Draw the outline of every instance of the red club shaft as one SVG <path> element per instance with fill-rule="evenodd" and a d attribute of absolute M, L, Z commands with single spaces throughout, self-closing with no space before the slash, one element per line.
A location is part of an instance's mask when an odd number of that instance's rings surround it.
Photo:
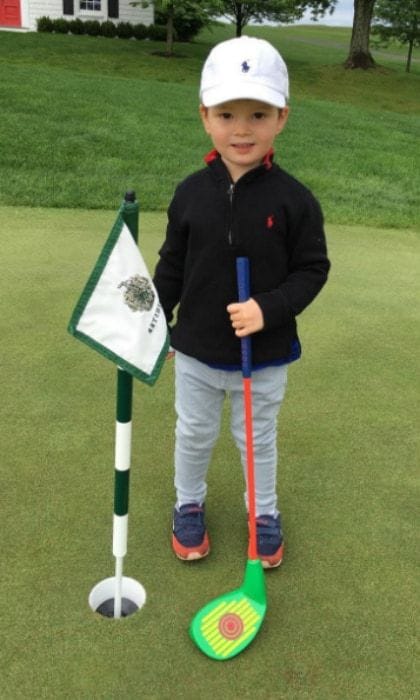
<path fill-rule="evenodd" d="M 256 517 L 255 494 L 254 452 L 253 437 L 252 395 L 252 379 L 244 377 L 243 380 L 244 396 L 245 416 L 246 449 L 247 461 L 247 484 L 248 500 L 249 522 L 250 537 L 249 548 L 249 559 L 257 559 Z"/>

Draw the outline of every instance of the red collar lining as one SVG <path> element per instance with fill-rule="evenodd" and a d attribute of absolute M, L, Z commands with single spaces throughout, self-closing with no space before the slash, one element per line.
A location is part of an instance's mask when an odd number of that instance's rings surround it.
<path fill-rule="evenodd" d="M 274 150 L 275 149 L 271 148 L 264 157 L 262 163 L 267 170 L 271 169 L 274 155 Z M 205 155 L 204 160 L 206 164 L 209 164 L 218 158 L 220 153 L 215 149 L 214 149 Z"/>

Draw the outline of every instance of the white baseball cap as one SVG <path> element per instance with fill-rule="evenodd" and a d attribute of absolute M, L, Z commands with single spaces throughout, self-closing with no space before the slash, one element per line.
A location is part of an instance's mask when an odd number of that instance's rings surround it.
<path fill-rule="evenodd" d="M 200 100 L 204 106 L 209 107 L 236 99 L 255 99 L 281 108 L 286 105 L 289 94 L 289 84 L 287 67 L 277 50 L 266 40 L 245 36 L 218 43 L 211 51 L 206 60 L 202 71 L 200 89 Z"/>

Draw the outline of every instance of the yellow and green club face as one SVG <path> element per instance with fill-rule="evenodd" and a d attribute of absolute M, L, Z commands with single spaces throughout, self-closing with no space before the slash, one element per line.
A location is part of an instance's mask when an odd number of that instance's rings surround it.
<path fill-rule="evenodd" d="M 191 624 L 190 635 L 199 648 L 208 656 L 217 660 L 226 660 L 241 652 L 254 638 L 263 620 L 266 606 L 259 603 L 246 595 L 242 589 L 237 589 L 212 601 L 198 612 Z"/>

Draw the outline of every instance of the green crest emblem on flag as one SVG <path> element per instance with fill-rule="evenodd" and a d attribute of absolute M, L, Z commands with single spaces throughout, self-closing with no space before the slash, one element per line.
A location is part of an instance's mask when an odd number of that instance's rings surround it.
<path fill-rule="evenodd" d="M 155 295 L 148 279 L 137 274 L 118 284 L 118 288 L 125 287 L 124 295 L 124 300 L 127 305 L 133 312 L 138 311 L 149 311 L 153 306 Z"/>

